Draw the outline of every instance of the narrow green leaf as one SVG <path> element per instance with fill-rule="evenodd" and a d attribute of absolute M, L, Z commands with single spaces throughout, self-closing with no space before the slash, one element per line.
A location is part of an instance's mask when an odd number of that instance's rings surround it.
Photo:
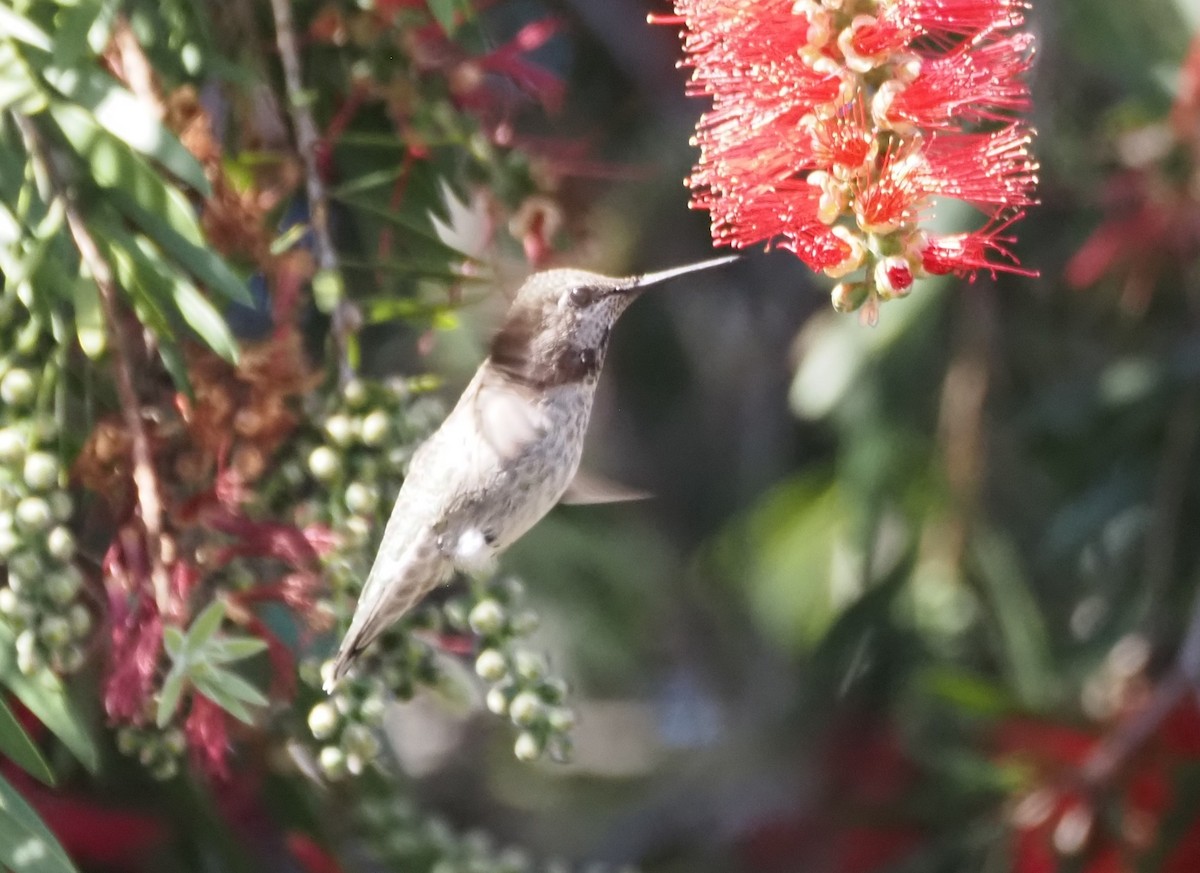
<path fill-rule="evenodd" d="M 0 754 L 5 755 L 23 769 L 47 785 L 54 785 L 54 776 L 40 751 L 27 734 L 4 700 L 0 697 Z"/>
<path fill-rule="evenodd" d="M 182 237 L 173 229 L 157 221 L 154 215 L 119 189 L 114 189 L 109 192 L 112 199 L 123 213 L 135 222 L 151 240 L 210 291 L 242 304 L 252 306 L 253 300 L 245 283 L 236 276 L 223 259 L 212 250 L 201 245 L 195 245 Z"/>
<path fill-rule="evenodd" d="M 421 241 L 423 253 L 427 255 L 440 253 L 447 257 L 458 261 L 471 262 L 475 260 L 468 254 L 457 249 L 443 241 L 430 226 L 396 210 L 386 208 L 359 197 L 334 197 L 338 200 L 355 209 L 368 213 L 403 229 Z"/>
<path fill-rule="evenodd" d="M 11 41 L 0 42 L 0 111 L 23 103 L 39 93 L 36 80 L 29 74 L 28 66 L 19 62 L 16 46 Z"/>
<path fill-rule="evenodd" d="M 57 66 L 67 68 L 75 66 L 89 50 L 88 36 L 93 24 L 101 11 L 101 4 L 95 0 L 78 0 L 73 4 L 60 6 L 55 15 L 53 59 Z"/>
<path fill-rule="evenodd" d="M 194 619 L 188 629 L 185 642 L 185 648 L 188 653 L 192 654 L 200 652 L 211 639 L 219 628 L 225 616 L 225 604 L 219 600 L 214 600 Z"/>
<path fill-rule="evenodd" d="M 217 664 L 228 663 L 251 657 L 267 649 L 267 642 L 255 637 L 222 637 L 211 641 L 205 649 L 205 654 L 210 663 Z"/>
<path fill-rule="evenodd" d="M 410 168 L 403 163 L 394 166 L 371 172 L 347 181 L 331 189 L 328 194 L 335 198 L 343 198 L 351 194 L 355 194 L 393 182 L 409 172 Z"/>
<path fill-rule="evenodd" d="M 87 281 L 77 281 L 72 284 L 74 298 L 73 304 L 77 337 L 80 347 L 88 358 L 95 360 L 103 355 L 107 346 L 107 336 L 98 291 L 94 283 Z"/>
<path fill-rule="evenodd" d="M 1011 544 L 994 532 L 981 531 L 972 542 L 971 557 L 979 575 L 999 634 L 1007 669 L 1016 692 L 1024 704 L 1036 708 L 1049 704 L 1056 687 L 1055 672 L 1049 650 L 1049 636 L 1041 611 L 1030 590 L 1018 556 Z"/>
<path fill-rule="evenodd" d="M 10 783 L 0 776 L 0 866 L 17 873 L 79 873 L 58 841 L 45 825 L 37 813 L 21 796 Z"/>
<path fill-rule="evenodd" d="M 99 766 L 99 751 L 82 714 L 78 712 L 59 679 L 47 669 L 30 678 L 16 668 L 14 653 L 15 636 L 8 626 L 0 622 L 0 685 L 7 686 L 17 699 L 71 751 L 89 771 L 95 772 Z"/>
<path fill-rule="evenodd" d="M 143 155 L 154 160 L 179 179 L 207 197 L 211 195 L 211 187 L 200 164 L 173 134 L 162 125 L 151 110 L 110 76 L 98 69 L 87 67 L 63 67 L 51 66 L 42 71 L 45 78 L 59 91 L 91 112 L 99 124 L 112 135 Z"/>
<path fill-rule="evenodd" d="M 103 129 L 89 114 L 79 107 L 64 103 L 53 103 L 50 108 L 50 114 L 68 142 L 88 163 L 94 181 L 100 186 L 118 191 L 136 202 L 154 218 L 153 226 L 166 225 L 187 242 L 199 246 L 204 245 L 204 238 L 194 209 L 185 196 L 118 138 Z"/>
<path fill-rule="evenodd" d="M 199 292 L 193 284 L 178 275 L 173 286 L 174 304 L 186 322 L 212 351 L 230 363 L 237 363 L 239 350 L 236 341 L 225 320 L 212 304 Z"/>
<path fill-rule="evenodd" d="M 177 313 L 214 352 L 230 362 L 236 362 L 238 355 L 237 344 L 224 319 L 187 278 L 165 261 L 156 247 L 142 235 L 136 235 L 127 251 L 134 265 L 134 281 L 140 284 L 146 294 L 156 299 L 159 307 Z"/>
<path fill-rule="evenodd" d="M 257 688 L 233 672 L 220 668 L 213 668 L 209 674 L 208 679 L 227 694 L 253 706 L 264 707 L 268 705 L 269 701 Z"/>
<path fill-rule="evenodd" d="M 251 725 L 255 724 L 253 715 L 243 702 L 228 692 L 213 680 L 211 676 L 204 677 L 193 677 L 193 682 L 200 693 L 207 697 L 226 711 L 242 722 Z"/>
<path fill-rule="evenodd" d="M 178 707 L 187 677 L 185 669 L 179 668 L 181 663 L 177 661 L 176 668 L 172 669 L 164 681 L 159 696 L 156 711 L 156 723 L 159 728 L 165 727 L 174 715 Z"/>
<path fill-rule="evenodd" d="M 28 19 L 16 12 L 7 5 L 0 3 L 0 32 L 7 36 L 48 52 L 52 50 L 53 42 L 47 34 Z"/>
<path fill-rule="evenodd" d="M 183 653 L 185 648 L 185 639 L 183 631 L 178 627 L 173 625 L 169 625 L 163 629 L 163 640 L 164 648 L 172 660 L 178 661 Z"/>

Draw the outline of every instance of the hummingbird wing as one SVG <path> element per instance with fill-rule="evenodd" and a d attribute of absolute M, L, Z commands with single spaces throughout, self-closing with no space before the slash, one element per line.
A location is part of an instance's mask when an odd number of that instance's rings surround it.
<path fill-rule="evenodd" d="M 478 433 L 497 455 L 497 459 L 503 464 L 519 456 L 529 447 L 544 437 L 551 426 L 548 416 L 539 402 L 540 394 L 536 390 L 507 378 L 497 372 L 484 370 L 475 384 L 471 404 Z"/>
<path fill-rule="evenodd" d="M 651 492 L 631 487 L 597 475 L 578 470 L 560 499 L 560 503 L 572 505 L 598 504 L 649 499 L 653 496 Z"/>

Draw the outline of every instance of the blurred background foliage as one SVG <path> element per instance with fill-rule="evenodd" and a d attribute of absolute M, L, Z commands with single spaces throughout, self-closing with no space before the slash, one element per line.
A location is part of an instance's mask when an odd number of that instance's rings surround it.
<path fill-rule="evenodd" d="M 675 34 L 642 22 L 665 7 L 637 0 L 379 0 L 277 3 L 7 0 L 0 3 L 0 392 L 3 577 L 0 630 L 0 865 L 24 873 L 82 870 L 519 870 L 630 864 L 646 870 L 1178 873 L 1200 869 L 1200 332 L 1200 9 L 1190 0 L 1059 0 L 1030 10 L 1040 47 L 1032 81 L 1043 201 L 1018 227 L 1020 257 L 1041 279 L 927 280 L 871 329 L 829 310 L 826 286 L 786 253 L 756 254 L 649 295 L 620 322 L 598 404 L 585 463 L 657 494 L 649 503 L 557 509 L 507 555 L 501 580 L 452 588 L 400 629 L 365 677 L 331 703 L 317 691 L 319 665 L 350 605 L 409 454 L 473 371 L 508 298 L 530 270 L 563 263 L 628 274 L 709 255 L 707 217 L 687 210 L 690 129 L 703 107 L 684 98 Z M 160 496 L 159 518 L 147 508 L 138 464 Z"/>

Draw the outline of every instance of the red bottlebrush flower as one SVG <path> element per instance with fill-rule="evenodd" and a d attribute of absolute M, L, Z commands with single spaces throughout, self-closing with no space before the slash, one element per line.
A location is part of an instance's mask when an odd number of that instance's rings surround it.
<path fill-rule="evenodd" d="M 674 0 L 675 15 L 650 20 L 684 26 L 683 46 L 693 73 L 688 93 L 713 99 L 696 130 L 700 159 L 687 184 L 693 189 L 693 207 L 710 211 L 714 242 L 738 248 L 761 243 L 787 248 L 815 269 L 845 280 L 833 293 L 839 309 L 860 307 L 872 318 L 879 301 L 906 294 L 917 277 L 950 272 L 971 278 L 979 270 L 1037 275 L 1020 268 L 1010 250 L 1011 238 L 1000 234 L 1034 201 L 1037 165 L 1029 153 L 1032 131 L 1013 117 L 1030 103 L 1023 77 L 1030 65 L 1032 37 L 1022 32 L 1026 3 L 1016 0 Z M 977 207 L 985 216 L 982 230 L 937 238 L 923 231 L 934 198 L 956 198 Z"/>
<path fill-rule="evenodd" d="M 111 669 L 105 685 L 104 696 L 105 710 L 110 718 L 117 721 L 134 721 L 144 713 L 147 704 L 157 687 L 157 673 L 162 644 L 162 622 L 152 597 L 147 594 L 140 595 L 131 607 L 120 593 L 110 597 L 110 614 L 112 618 L 112 646 Z"/>
<path fill-rule="evenodd" d="M 194 760 L 199 767 L 214 776 L 224 779 L 229 778 L 228 759 L 229 744 L 227 715 L 221 707 L 200 693 L 192 693 L 189 713 L 184 726 L 185 734 Z"/>

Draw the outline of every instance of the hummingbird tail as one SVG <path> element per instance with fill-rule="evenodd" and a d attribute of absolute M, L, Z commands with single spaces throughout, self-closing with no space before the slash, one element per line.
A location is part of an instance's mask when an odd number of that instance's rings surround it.
<path fill-rule="evenodd" d="M 435 563 L 424 561 L 409 562 L 402 572 L 387 580 L 369 577 L 349 628 L 340 645 L 323 688 L 327 693 L 331 692 L 365 649 L 381 634 L 424 598 L 433 588 L 449 579 L 453 572 L 452 566 L 439 555 Z"/>

